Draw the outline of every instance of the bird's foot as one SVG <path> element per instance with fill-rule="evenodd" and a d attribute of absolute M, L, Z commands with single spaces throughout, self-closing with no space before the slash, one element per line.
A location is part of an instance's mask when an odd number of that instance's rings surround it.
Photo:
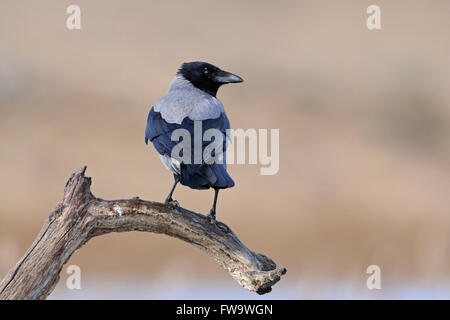
<path fill-rule="evenodd" d="M 178 201 L 175 200 L 171 198 L 166 198 L 164 203 L 167 205 L 171 206 L 178 207 L 180 206 Z"/>
<path fill-rule="evenodd" d="M 209 220 L 211 224 L 216 224 L 216 213 L 214 209 L 211 209 L 208 214 L 207 217 Z"/>

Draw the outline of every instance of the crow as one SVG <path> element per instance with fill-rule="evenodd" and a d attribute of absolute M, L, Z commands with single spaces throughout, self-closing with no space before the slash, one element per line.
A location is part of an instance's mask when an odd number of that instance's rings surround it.
<path fill-rule="evenodd" d="M 149 111 L 145 135 L 145 144 L 151 141 L 165 167 L 174 174 L 174 182 L 165 200 L 165 204 L 178 204 L 171 198 L 178 183 L 198 190 L 214 188 L 214 198 L 212 207 L 208 214 L 211 224 L 216 222 L 216 208 L 218 193 L 220 189 L 230 188 L 234 186 L 234 181 L 227 172 L 226 162 L 227 130 L 231 126 L 221 101 L 216 98 L 218 88 L 224 84 L 244 82 L 242 78 L 208 63 L 198 61 L 183 63 L 170 84 L 166 95 L 158 100 Z M 176 138 L 181 129 L 190 134 L 191 139 L 187 139 L 183 136 L 181 144 L 181 153 L 178 146 L 179 142 Z M 210 128 L 220 132 L 208 141 L 204 141 L 204 135 Z M 204 150 L 211 144 L 214 148 L 209 157 L 204 155 Z M 200 146 L 197 142 L 199 132 L 201 141 Z M 200 153 L 200 160 L 194 155 Z"/>

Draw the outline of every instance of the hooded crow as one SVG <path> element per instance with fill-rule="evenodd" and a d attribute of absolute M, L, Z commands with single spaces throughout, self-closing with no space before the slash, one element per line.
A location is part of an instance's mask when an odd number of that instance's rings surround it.
<path fill-rule="evenodd" d="M 230 188 L 234 186 L 234 182 L 227 172 L 226 163 L 226 153 L 227 141 L 226 130 L 230 128 L 230 124 L 221 101 L 216 98 L 217 91 L 221 85 L 229 83 L 238 83 L 244 80 L 240 77 L 206 62 L 189 62 L 183 64 L 170 84 L 167 94 L 156 102 L 149 112 L 145 135 L 145 142 L 151 141 L 164 165 L 174 176 L 174 183 L 164 203 L 176 202 L 171 198 L 178 182 L 193 189 L 214 189 L 214 201 L 208 216 L 211 222 L 215 223 L 217 198 L 219 189 Z M 173 135 L 179 129 L 183 129 L 191 135 L 191 140 L 183 141 L 189 150 L 182 150 L 180 154 L 172 152 L 179 142 Z M 203 134 L 210 129 L 214 129 L 220 132 L 220 140 L 216 135 L 213 141 L 203 141 Z M 214 144 L 215 148 L 210 157 L 203 158 L 204 150 L 210 144 Z M 201 135 L 201 146 L 195 143 L 195 136 L 199 131 Z M 196 151 L 201 151 L 201 160 L 193 161 Z M 185 151 L 188 161 L 182 157 Z M 200 122 L 201 131 L 197 129 Z"/>

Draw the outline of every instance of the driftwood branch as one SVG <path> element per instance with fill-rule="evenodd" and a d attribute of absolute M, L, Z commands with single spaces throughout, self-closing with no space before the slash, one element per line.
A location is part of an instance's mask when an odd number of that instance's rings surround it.
<path fill-rule="evenodd" d="M 205 216 L 182 208 L 139 199 L 119 200 L 107 201 L 93 196 L 90 190 L 91 179 L 84 175 L 86 166 L 72 175 L 65 186 L 63 198 L 48 218 L 39 234 L 24 256 L 0 283 L 0 299 L 44 299 L 52 292 L 58 281 L 60 272 L 73 253 L 91 238 L 112 232 L 139 231 L 162 233 L 185 241 L 203 250 L 228 272 L 241 285 L 248 290 L 261 294 L 270 292 L 272 287 L 286 272 L 286 268 L 278 268 L 272 260 L 262 254 L 254 253 L 242 244 L 229 227 L 220 222 L 213 226 Z"/>

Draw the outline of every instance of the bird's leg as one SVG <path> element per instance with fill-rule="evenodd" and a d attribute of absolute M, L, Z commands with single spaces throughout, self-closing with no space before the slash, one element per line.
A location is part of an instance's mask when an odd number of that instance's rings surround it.
<path fill-rule="evenodd" d="M 213 205 L 207 217 L 208 217 L 211 223 L 211 224 L 215 224 L 216 220 L 216 206 L 218 195 L 219 190 L 218 188 L 214 188 L 215 193 L 214 196 L 214 200 Z"/>
<path fill-rule="evenodd" d="M 173 204 L 178 205 L 178 202 L 172 199 L 172 196 L 176 186 L 180 180 L 180 179 L 179 175 L 175 174 L 174 175 L 174 183 L 168 195 L 165 200 L 165 204 Z"/>

